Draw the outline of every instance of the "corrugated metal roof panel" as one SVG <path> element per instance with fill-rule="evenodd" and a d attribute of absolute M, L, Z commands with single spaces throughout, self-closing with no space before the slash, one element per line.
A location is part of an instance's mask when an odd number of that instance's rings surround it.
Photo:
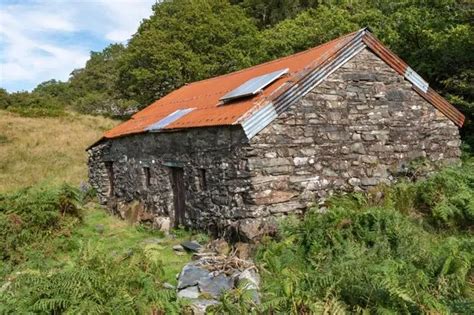
<path fill-rule="evenodd" d="M 228 74 L 188 84 L 156 101 L 141 111 L 137 113 L 129 120 L 108 131 L 104 135 L 107 139 L 146 131 L 147 127 L 179 109 L 190 108 L 195 108 L 195 110 L 165 127 L 165 129 L 228 125 L 234 124 L 244 115 L 254 107 L 266 102 L 266 98 L 283 85 L 290 82 L 303 70 L 321 57 L 330 55 L 339 49 L 345 42 L 353 37 L 355 33 L 352 33 L 311 49 L 292 55 Z M 286 68 L 290 69 L 288 76 L 280 77 L 260 93 L 248 98 L 236 99 L 222 107 L 220 98 L 245 82 L 253 78 Z"/>
<path fill-rule="evenodd" d="M 414 72 L 407 72 L 408 66 L 405 62 L 384 46 L 365 28 L 360 31 L 343 36 L 327 43 L 305 51 L 235 72 L 186 85 L 170 93 L 134 115 L 131 119 L 106 132 L 103 137 L 111 138 L 148 131 L 151 127 L 178 110 L 195 109 L 160 127 L 164 130 L 239 124 L 246 124 L 246 128 L 250 130 L 252 135 L 256 133 L 260 125 L 257 118 L 251 119 L 252 115 L 259 115 L 268 114 L 274 118 L 271 111 L 260 111 L 271 102 L 277 114 L 286 109 L 287 105 L 302 95 L 302 90 L 298 85 L 313 86 L 318 83 L 335 69 L 334 61 L 343 62 L 348 59 L 341 54 L 351 56 L 350 52 L 358 52 L 365 43 L 368 47 L 396 71 L 412 82 L 416 91 L 458 125 L 461 126 L 464 120 L 464 116 L 445 100 L 430 88 L 424 80 Z M 288 69 L 288 76 L 279 77 L 268 86 L 260 93 L 244 98 L 234 99 L 222 106 L 222 98 L 237 87 L 252 79 L 276 72 L 283 69 Z M 262 116 L 266 124 L 272 121 Z M 254 123 L 245 123 L 248 119 Z M 313 79 L 309 81 L 310 75 Z"/>

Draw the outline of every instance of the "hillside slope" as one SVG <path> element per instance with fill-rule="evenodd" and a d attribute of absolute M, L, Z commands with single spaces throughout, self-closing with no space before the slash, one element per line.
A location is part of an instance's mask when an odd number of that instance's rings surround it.
<path fill-rule="evenodd" d="M 117 124 L 119 122 L 104 117 L 81 115 L 69 112 L 66 116 L 58 117 L 32 118 L 24 117 L 5 111 L 0 111 L 0 193 L 43 182 L 54 184 L 62 182 L 67 182 L 74 185 L 79 184 L 87 179 L 87 170 L 86 166 L 87 154 L 84 149 L 98 139 L 104 131 Z"/>

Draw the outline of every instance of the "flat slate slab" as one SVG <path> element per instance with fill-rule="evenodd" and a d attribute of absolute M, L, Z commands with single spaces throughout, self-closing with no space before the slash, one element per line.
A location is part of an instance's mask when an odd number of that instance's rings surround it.
<path fill-rule="evenodd" d="M 184 289 L 179 291 L 176 295 L 180 298 L 193 299 L 197 299 L 199 296 L 200 295 L 199 290 L 197 286 L 191 286 L 193 287 L 188 287 Z"/>
<path fill-rule="evenodd" d="M 208 278 L 210 277 L 209 272 L 209 271 L 203 268 L 195 266 L 194 264 L 188 264 L 183 267 L 183 268 L 179 278 L 177 287 L 179 290 L 188 287 L 197 285 L 200 279 Z"/>
<path fill-rule="evenodd" d="M 233 288 L 233 282 L 231 278 L 224 275 L 225 274 L 221 274 L 214 277 L 210 277 L 202 278 L 198 281 L 199 288 L 202 293 L 206 293 L 210 294 L 213 298 L 217 298 L 223 293 Z"/>
<path fill-rule="evenodd" d="M 186 250 L 193 252 L 199 252 L 199 250 L 203 247 L 198 242 L 194 241 L 186 241 L 182 243 L 181 242 L 181 246 Z"/>

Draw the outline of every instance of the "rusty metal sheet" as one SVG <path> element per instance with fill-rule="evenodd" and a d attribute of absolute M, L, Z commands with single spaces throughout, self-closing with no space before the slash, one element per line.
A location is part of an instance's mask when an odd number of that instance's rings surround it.
<path fill-rule="evenodd" d="M 352 33 L 311 49 L 292 55 L 228 74 L 188 84 L 156 101 L 146 108 L 134 115 L 130 120 L 123 123 L 105 133 L 103 137 L 110 138 L 118 137 L 135 133 L 145 132 L 148 127 L 179 109 L 194 108 L 196 109 L 164 127 L 163 130 L 197 127 L 229 125 L 236 124 L 239 119 L 254 108 L 266 103 L 269 96 L 284 85 L 291 82 L 307 67 L 327 53 L 332 51 L 354 35 Z M 258 94 L 244 99 L 237 99 L 223 106 L 220 98 L 245 82 L 253 78 L 286 68 L 288 68 L 289 74 L 279 78 Z"/>
<path fill-rule="evenodd" d="M 271 103 L 277 114 L 286 109 L 288 105 L 303 95 L 307 87 L 313 86 L 322 80 L 342 63 L 346 61 L 341 55 L 350 56 L 351 51 L 357 53 L 364 44 L 389 65 L 398 73 L 404 76 L 414 84 L 414 89 L 460 127 L 464 121 L 464 116 L 444 99 L 431 89 L 425 81 L 415 72 L 407 72 L 408 66 L 405 62 L 387 48 L 365 28 L 357 32 L 351 33 L 314 48 L 292 55 L 224 75 L 188 84 L 170 93 L 134 115 L 131 119 L 106 132 L 103 138 L 114 138 L 137 133 L 146 132 L 148 128 L 178 110 L 195 109 L 164 126 L 160 130 L 169 130 L 189 128 L 242 124 L 249 131 L 249 135 L 253 136 L 265 125 L 271 122 L 275 117 L 274 112 L 265 106 Z M 235 99 L 223 106 L 221 98 L 245 82 L 253 78 L 288 68 L 288 75 L 278 78 L 264 89 L 261 93 L 241 99 Z"/>

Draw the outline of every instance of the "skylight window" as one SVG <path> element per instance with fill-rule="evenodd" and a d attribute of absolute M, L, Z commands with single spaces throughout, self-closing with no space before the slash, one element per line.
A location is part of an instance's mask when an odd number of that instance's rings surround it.
<path fill-rule="evenodd" d="M 235 99 L 253 95 L 257 94 L 261 91 L 266 87 L 285 74 L 290 70 L 286 68 L 260 76 L 251 79 L 245 82 L 241 85 L 235 89 L 226 94 L 220 98 L 221 101 L 228 102 Z"/>
<path fill-rule="evenodd" d="M 170 114 L 164 118 L 155 123 L 151 124 L 146 130 L 151 131 L 156 131 L 162 129 L 168 125 L 194 110 L 194 108 L 189 108 L 187 109 L 180 109 Z"/>

